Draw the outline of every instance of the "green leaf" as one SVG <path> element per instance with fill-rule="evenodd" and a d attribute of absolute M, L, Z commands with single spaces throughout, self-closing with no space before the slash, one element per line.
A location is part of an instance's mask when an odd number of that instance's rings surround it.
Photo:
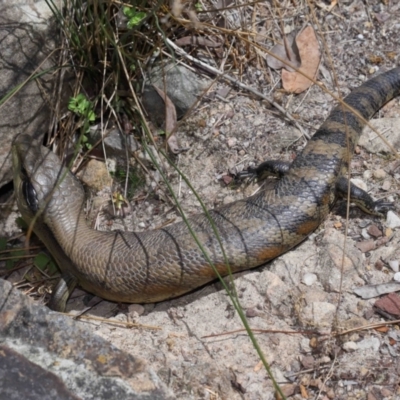
<path fill-rule="evenodd" d="M 128 28 L 132 28 L 137 25 L 146 17 L 146 13 L 144 12 L 137 12 L 136 14 L 131 17 L 128 23 Z"/>
<path fill-rule="evenodd" d="M 54 275 L 52 274 L 58 273 L 58 268 L 54 261 L 51 259 L 48 265 L 48 271 L 50 275 Z"/>
<path fill-rule="evenodd" d="M 27 230 L 28 228 L 28 224 L 25 222 L 26 221 L 21 218 L 23 217 L 17 217 L 15 221 L 17 225 L 20 229 Z"/>
<path fill-rule="evenodd" d="M 36 255 L 33 261 L 33 263 L 37 268 L 41 270 L 45 270 L 46 267 L 51 261 L 50 257 L 46 254 L 44 253 L 40 253 Z"/>
<path fill-rule="evenodd" d="M 0 251 L 2 251 L 6 250 L 7 246 L 7 239 L 5 238 L 0 238 Z"/>
<path fill-rule="evenodd" d="M 25 252 L 22 250 L 18 250 L 10 253 L 10 256 L 14 257 L 13 258 L 13 259 L 6 260 L 6 269 L 12 269 L 17 262 L 20 261 L 21 257 L 21 256 L 25 255 Z"/>

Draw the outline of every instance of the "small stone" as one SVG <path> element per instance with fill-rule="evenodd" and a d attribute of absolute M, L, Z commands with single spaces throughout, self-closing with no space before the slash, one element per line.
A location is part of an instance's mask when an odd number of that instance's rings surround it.
<path fill-rule="evenodd" d="M 106 187 L 111 187 L 113 181 L 106 167 L 105 163 L 94 159 L 91 159 L 86 165 L 83 169 L 77 176 L 88 186 L 98 191 L 102 190 Z"/>
<path fill-rule="evenodd" d="M 394 229 L 400 227 L 400 218 L 392 211 L 388 211 L 387 216 L 386 225 L 390 228 Z"/>
<path fill-rule="evenodd" d="M 246 310 L 246 317 L 251 318 L 253 318 L 259 315 L 258 311 L 254 308 L 250 308 Z"/>
<path fill-rule="evenodd" d="M 384 397 L 389 398 L 391 398 L 393 396 L 393 392 L 387 389 L 388 388 L 383 388 L 381 389 L 381 393 Z"/>
<path fill-rule="evenodd" d="M 317 275 L 312 273 L 305 273 L 302 279 L 302 281 L 305 285 L 310 286 L 314 284 L 317 280 Z"/>
<path fill-rule="evenodd" d="M 372 176 L 372 172 L 369 170 L 365 170 L 367 171 L 364 171 L 363 175 L 363 179 L 365 180 L 369 180 Z"/>
<path fill-rule="evenodd" d="M 128 310 L 129 314 L 137 314 L 139 316 L 143 314 L 145 310 L 144 306 L 143 306 L 139 304 L 131 304 L 128 306 Z"/>
<path fill-rule="evenodd" d="M 391 269 L 395 272 L 399 272 L 399 260 L 392 260 L 388 262 L 389 265 Z"/>
<path fill-rule="evenodd" d="M 382 235 L 382 231 L 375 225 L 370 225 L 367 230 L 368 234 L 376 238 L 381 237 Z"/>
<path fill-rule="evenodd" d="M 385 232 L 385 236 L 388 237 L 389 237 L 393 234 L 393 230 L 390 228 L 386 228 Z"/>
<path fill-rule="evenodd" d="M 394 275 L 393 280 L 399 282 L 400 282 L 400 272 L 396 272 Z"/>
<path fill-rule="evenodd" d="M 380 342 L 378 338 L 374 337 L 370 337 L 370 338 L 363 339 L 362 341 L 358 342 L 358 348 L 363 350 L 367 349 L 371 349 L 375 351 L 378 351 L 380 346 Z"/>
<path fill-rule="evenodd" d="M 326 302 L 314 302 L 304 307 L 304 314 L 303 314 L 305 322 L 315 327 L 323 327 L 330 326 L 334 317 L 336 310 L 336 306 L 330 303 Z"/>
<path fill-rule="evenodd" d="M 285 397 L 289 397 L 293 395 L 297 387 L 297 385 L 295 384 L 284 384 L 286 385 L 281 385 L 281 387 L 280 388 L 283 393 Z"/>
<path fill-rule="evenodd" d="M 365 253 L 375 249 L 376 246 L 374 240 L 370 239 L 372 240 L 367 240 L 360 242 L 357 243 L 356 246 L 361 252 Z"/>
<path fill-rule="evenodd" d="M 391 187 L 391 182 L 389 180 L 385 180 L 382 185 L 382 190 L 387 191 L 389 191 Z"/>
<path fill-rule="evenodd" d="M 231 148 L 235 146 L 237 142 L 237 139 L 235 138 L 228 138 L 227 140 L 227 144 L 229 148 Z"/>
<path fill-rule="evenodd" d="M 300 347 L 303 352 L 307 353 L 311 352 L 310 342 L 308 338 L 302 338 L 300 342 Z"/>
<path fill-rule="evenodd" d="M 357 343 L 356 343 L 352 341 L 347 341 L 349 342 L 344 343 L 342 347 L 346 352 L 350 352 L 355 351 L 359 348 L 358 347 Z"/>
<path fill-rule="evenodd" d="M 301 362 L 304 368 L 309 369 L 314 367 L 315 361 L 314 357 L 310 355 L 302 357 Z"/>
<path fill-rule="evenodd" d="M 229 195 L 225 197 L 224 196 L 223 203 L 224 204 L 228 204 L 233 202 L 234 201 L 234 197 L 230 195 Z"/>
<path fill-rule="evenodd" d="M 373 175 L 376 180 L 377 179 L 384 179 L 386 176 L 386 172 L 382 169 L 378 169 L 373 172 Z"/>
<path fill-rule="evenodd" d="M 352 178 L 354 179 L 351 179 L 351 183 L 352 183 L 358 187 L 359 188 L 365 191 L 368 191 L 368 189 L 367 185 L 364 180 L 356 178 Z"/>
<path fill-rule="evenodd" d="M 369 236 L 371 235 L 369 235 L 367 230 L 365 227 L 363 230 L 362 228 L 361 235 L 362 237 L 367 240 L 372 238 Z"/>
<path fill-rule="evenodd" d="M 375 269 L 381 271 L 382 271 L 384 264 L 382 261 L 383 260 L 378 259 L 375 263 Z"/>

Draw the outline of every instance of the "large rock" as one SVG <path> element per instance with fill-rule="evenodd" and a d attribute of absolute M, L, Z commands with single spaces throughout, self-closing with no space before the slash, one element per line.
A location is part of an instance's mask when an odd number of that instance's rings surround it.
<path fill-rule="evenodd" d="M 50 112 L 50 103 L 52 95 L 53 70 L 30 82 L 26 82 L 33 72 L 41 73 L 54 65 L 51 59 L 46 59 L 55 47 L 55 42 L 57 35 L 55 20 L 45 0 L 31 1 L 3 0 L 0 7 L 0 127 L 0 187 L 11 180 L 12 176 L 10 150 L 13 139 L 22 132 L 34 135 L 40 135 L 48 128 Z M 8 95 L 22 84 L 24 85 L 4 103 L 4 97 Z M 60 4 L 60 0 L 55 0 L 53 4 Z"/>
<path fill-rule="evenodd" d="M 64 315 L 51 311 L 45 307 L 37 304 L 14 288 L 11 283 L 0 279 L 0 399 L 108 399 L 129 400 L 152 399 L 156 400 L 171 399 L 171 395 L 155 373 L 145 366 L 144 362 L 120 350 L 95 334 L 80 323 Z"/>
<path fill-rule="evenodd" d="M 177 118 L 182 118 L 199 99 L 205 90 L 210 86 L 212 81 L 201 77 L 184 66 L 171 63 L 165 65 L 158 65 L 149 73 L 149 78 L 145 83 L 142 99 L 142 103 L 148 114 L 150 119 L 158 126 L 163 126 L 165 119 L 165 105 L 164 101 L 153 87 L 153 85 L 165 92 L 176 108 Z"/>

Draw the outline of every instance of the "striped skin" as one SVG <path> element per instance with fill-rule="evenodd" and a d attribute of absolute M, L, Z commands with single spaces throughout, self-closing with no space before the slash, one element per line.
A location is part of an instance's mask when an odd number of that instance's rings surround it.
<path fill-rule="evenodd" d="M 81 185 L 71 174 L 61 167 L 59 159 L 52 153 L 40 146 L 31 146 L 29 138 L 21 136 L 13 147 L 15 175 L 14 183 L 19 207 L 24 218 L 30 223 L 34 213 L 25 200 L 23 192 L 23 182 L 28 181 L 36 193 L 39 208 L 45 210 L 37 220 L 34 230 L 51 251 L 62 270 L 76 277 L 82 287 L 95 294 L 109 300 L 127 302 L 155 302 L 178 296 L 215 279 L 217 275 L 183 221 L 158 230 L 137 233 L 133 232 L 103 232 L 92 230 L 87 226 L 83 209 L 85 194 Z M 282 254 L 305 239 L 324 220 L 336 199 L 336 185 L 340 178 L 347 173 L 350 159 L 365 123 L 340 105 L 333 111 L 273 189 L 263 190 L 253 196 L 210 211 L 208 215 L 202 214 L 191 217 L 189 223 L 198 240 L 221 275 L 256 267 Z M 350 94 L 345 101 L 367 120 L 389 100 L 400 93 L 400 68 L 396 68 L 367 82 Z M 210 216 L 216 228 L 217 236 L 210 222 Z M 225 252 L 229 268 L 226 264 L 221 243 Z"/>

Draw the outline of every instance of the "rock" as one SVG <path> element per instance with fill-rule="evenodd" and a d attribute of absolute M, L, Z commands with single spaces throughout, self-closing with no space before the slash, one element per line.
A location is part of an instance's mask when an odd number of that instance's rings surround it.
<path fill-rule="evenodd" d="M 395 272 L 399 272 L 399 260 L 392 260 L 388 262 L 388 264 L 393 271 Z"/>
<path fill-rule="evenodd" d="M 303 318 L 310 326 L 317 327 L 326 327 L 331 325 L 336 311 L 336 306 L 330 303 L 326 302 L 315 302 L 306 306 L 303 311 Z"/>
<path fill-rule="evenodd" d="M 167 94 L 170 99 L 175 106 L 178 119 L 182 118 L 197 101 L 202 94 L 204 90 L 210 86 L 211 81 L 203 78 L 182 65 L 174 65 L 174 63 L 170 63 L 162 66 L 158 65 L 151 71 L 149 80 L 145 83 L 142 101 L 143 105 L 152 121 L 159 126 L 163 126 L 165 119 L 165 103 L 153 86 L 154 85 Z M 165 82 L 166 88 L 164 87 Z"/>
<path fill-rule="evenodd" d="M 369 170 L 365 170 L 363 173 L 363 178 L 366 182 L 367 181 L 372 177 L 372 172 Z"/>
<path fill-rule="evenodd" d="M 274 307 L 278 307 L 287 300 L 289 291 L 289 286 L 282 281 L 277 275 L 267 270 L 262 272 L 260 279 L 260 293 L 264 293 Z"/>
<path fill-rule="evenodd" d="M 369 235 L 373 236 L 373 237 L 377 238 L 382 236 L 382 231 L 375 225 L 370 225 L 367 230 Z"/>
<path fill-rule="evenodd" d="M 363 253 L 365 253 L 375 249 L 376 245 L 374 240 L 370 239 L 371 240 L 365 240 L 356 244 L 356 247 Z"/>
<path fill-rule="evenodd" d="M 391 188 L 391 181 L 389 180 L 385 180 L 382 185 L 382 190 L 387 191 L 389 191 Z"/>
<path fill-rule="evenodd" d="M 400 272 L 396 272 L 394 275 L 393 280 L 397 282 L 400 282 Z"/>
<path fill-rule="evenodd" d="M 310 286 L 314 284 L 317 280 L 317 275 L 312 273 L 305 273 L 303 276 L 302 281 L 305 285 Z"/>
<path fill-rule="evenodd" d="M 392 211 L 388 211 L 387 216 L 386 224 L 389 228 L 394 229 L 400 227 L 400 218 Z"/>
<path fill-rule="evenodd" d="M 365 239 L 367 240 L 371 239 L 370 234 L 369 236 L 368 232 L 366 228 L 363 228 L 361 232 L 361 236 Z"/>
<path fill-rule="evenodd" d="M 342 232 L 332 228 L 327 228 L 324 234 L 323 243 L 326 243 L 324 252 L 321 252 L 320 261 L 320 266 L 318 276 L 319 280 L 326 290 L 336 291 L 338 287 L 342 286 L 342 290 L 350 290 L 357 282 L 361 286 L 364 282 L 360 278 L 365 258 L 361 251 L 355 246 L 353 241 L 348 238 L 346 240 L 346 254 L 343 258 L 343 246 L 345 238 Z"/>
<path fill-rule="evenodd" d="M 78 173 L 78 177 L 88 186 L 97 191 L 99 191 L 107 187 L 111 187 L 113 181 L 105 165 L 105 163 L 94 159 L 91 159 L 86 165 L 83 170 Z"/>
<path fill-rule="evenodd" d="M 368 299 L 372 298 L 377 297 L 383 294 L 395 292 L 400 290 L 400 284 L 397 282 L 387 282 L 387 283 L 372 285 L 367 285 L 360 287 L 353 288 L 353 292 L 364 299 Z"/>
<path fill-rule="evenodd" d="M 280 388 L 283 393 L 286 397 L 292 396 L 294 394 L 297 387 L 297 385 L 295 384 L 283 384 L 285 385 L 281 385 Z"/>
<path fill-rule="evenodd" d="M 345 342 L 342 347 L 346 352 L 350 352 L 355 351 L 359 348 L 358 347 L 357 343 L 356 343 L 352 341 L 347 341 L 349 342 Z"/>
<path fill-rule="evenodd" d="M 54 67 L 54 62 L 50 58 L 44 61 L 57 45 L 58 32 L 53 15 L 45 0 L 33 1 L 19 1 L 5 0 L 1 2 L 0 25 L 0 76 L 0 98 L 3 98 L 19 85 L 23 84 L 40 65 L 40 72 Z M 57 75 L 52 71 L 24 84 L 22 88 L 6 101 L 0 109 L 0 141 L 2 145 L 0 149 L 0 187 L 12 179 L 11 160 L 10 152 L 12 143 L 15 137 L 22 132 L 36 138 L 41 136 L 47 128 L 51 109 L 54 105 L 47 102 L 53 97 L 53 82 Z M 55 5 L 62 7 L 61 1 L 54 1 Z M 67 101 L 68 90 L 64 90 L 66 95 L 64 100 Z"/>
<path fill-rule="evenodd" d="M 356 178 L 352 178 L 350 181 L 359 188 L 365 191 L 368 191 L 368 188 L 366 182 L 361 179 Z"/>
<path fill-rule="evenodd" d="M 373 172 L 373 175 L 376 179 L 381 180 L 385 178 L 386 176 L 386 172 L 382 169 L 378 169 Z"/>
<path fill-rule="evenodd" d="M 400 143 L 400 133 L 398 127 L 400 124 L 400 118 L 381 118 L 379 119 L 374 119 L 370 121 L 371 125 L 376 129 L 381 132 L 385 132 L 385 137 L 389 143 Z M 376 133 L 367 126 L 364 131 L 357 145 L 364 147 L 368 152 L 373 153 L 390 153 L 390 150 L 386 144 L 381 140 L 377 137 Z"/>
<path fill-rule="evenodd" d="M 378 351 L 380 346 L 380 342 L 378 338 L 374 337 L 370 337 L 372 338 L 368 338 L 364 339 L 357 344 L 359 349 L 363 350 L 367 349 L 371 349 L 374 351 Z"/>
<path fill-rule="evenodd" d="M 97 129 L 90 130 L 89 137 L 89 141 L 93 146 L 100 140 L 102 140 L 104 144 L 104 148 L 105 152 L 104 156 L 116 158 L 118 160 L 126 160 L 127 156 L 130 157 L 132 153 L 140 149 L 140 144 L 136 140 L 133 135 L 126 135 L 121 132 L 118 128 L 111 129 L 105 132 L 105 138 L 102 138 L 101 130 L 96 128 Z M 103 149 L 103 145 L 100 143 L 97 147 Z"/>
<path fill-rule="evenodd" d="M 91 329 L 68 317 L 51 311 L 47 308 L 37 304 L 14 288 L 10 283 L 0 279 L 0 377 L 0 392 L 4 398 L 45 399 L 68 399 L 75 400 L 79 398 L 92 399 L 94 392 L 99 399 L 114 398 L 121 400 L 139 399 L 173 399 L 172 395 L 155 373 L 146 367 L 142 361 L 118 349 L 105 340 L 93 334 Z"/>

